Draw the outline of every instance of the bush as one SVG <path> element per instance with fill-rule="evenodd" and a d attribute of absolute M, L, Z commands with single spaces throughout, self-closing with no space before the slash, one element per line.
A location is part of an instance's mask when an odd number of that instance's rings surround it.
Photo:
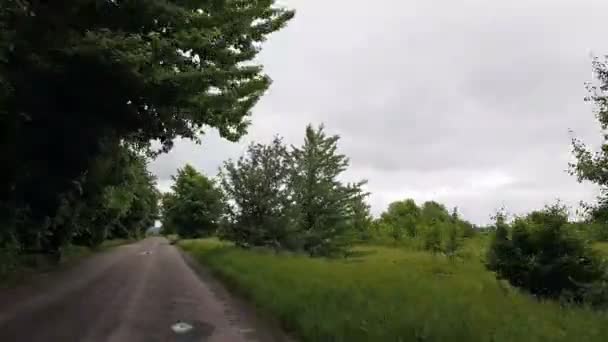
<path fill-rule="evenodd" d="M 434 222 L 424 233 L 423 245 L 424 249 L 433 253 L 434 254 L 440 253 L 442 250 L 442 238 L 441 229 L 439 223 Z"/>
<path fill-rule="evenodd" d="M 565 208 L 557 204 L 532 213 L 525 217 L 515 219 L 509 230 L 503 215 L 497 215 L 495 235 L 488 252 L 487 261 L 487 267 L 491 270 L 496 272 L 497 277 L 508 280 L 512 285 L 525 289 L 538 297 L 551 298 L 558 298 L 562 296 L 567 296 L 575 302 L 581 302 L 586 300 L 591 288 L 597 289 L 599 282 L 606 278 L 605 263 L 591 248 L 588 242 L 582 239 L 575 233 L 566 229 L 568 225 L 568 214 Z"/>
<path fill-rule="evenodd" d="M 589 224 L 588 225 L 588 229 L 590 233 L 590 238 L 595 241 L 600 241 L 604 242 L 608 241 L 608 225 L 604 223 L 594 222 Z"/>
<path fill-rule="evenodd" d="M 455 224 L 451 224 L 447 229 L 446 239 L 444 243 L 444 251 L 447 256 L 451 258 L 455 257 L 458 250 L 462 245 L 462 233 L 459 227 Z"/>
<path fill-rule="evenodd" d="M 314 259 L 299 255 L 269 253 L 265 251 L 243 250 L 211 240 L 183 241 L 180 245 L 198 261 L 205 264 L 232 287 L 254 303 L 260 310 L 271 315 L 299 342 L 328 342 L 409 341 L 428 342 L 451 341 L 540 342 L 605 341 L 608 334 L 606 314 L 581 308 L 564 309 L 554 302 L 539 302 L 497 282 L 476 258 L 456 263 L 408 248 L 394 248 L 369 245 L 354 248 L 350 258 L 343 260 Z M 467 241 L 467 247 L 480 253 L 485 244 L 484 238 Z"/>
<path fill-rule="evenodd" d="M 473 225 L 472 224 L 468 222 L 464 222 L 462 225 L 462 233 L 464 238 L 471 238 L 475 236 L 477 232 Z"/>
<path fill-rule="evenodd" d="M 4 247 L 0 247 L 0 279 L 4 279 L 11 273 L 18 269 L 19 265 L 18 261 L 19 251 L 15 246 L 8 246 Z"/>

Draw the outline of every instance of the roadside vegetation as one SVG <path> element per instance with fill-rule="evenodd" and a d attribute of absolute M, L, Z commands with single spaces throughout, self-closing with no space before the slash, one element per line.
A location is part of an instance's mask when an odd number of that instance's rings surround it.
<path fill-rule="evenodd" d="M 64 246 L 62 259 L 58 262 L 44 254 L 25 254 L 3 255 L 4 259 L 0 266 L 0 288 L 10 288 L 25 282 L 32 277 L 38 274 L 55 270 L 72 265 L 83 258 L 98 252 L 102 252 L 115 247 L 133 242 L 135 240 L 129 239 L 110 239 L 103 242 L 99 245 L 92 247 L 77 245 L 68 245 Z"/>
<path fill-rule="evenodd" d="M 79 248 L 95 248 L 110 239 L 132 239 L 142 237 L 158 218 L 159 195 L 155 177 L 146 169 L 151 158 L 170 150 L 176 138 L 198 140 L 206 129 L 217 129 L 223 137 L 234 141 L 246 133 L 250 111 L 271 83 L 270 79 L 254 61 L 268 35 L 282 28 L 293 16 L 293 12 L 276 5 L 274 0 L 250 2 L 218 1 L 197 2 L 187 1 L 29 1 L 7 0 L 0 7 L 0 143 L 3 148 L 0 182 L 0 282 L 10 274 L 24 268 L 22 260 L 43 259 L 57 263 Z"/>
<path fill-rule="evenodd" d="M 181 247 L 210 268 L 236 292 L 253 301 L 262 312 L 278 318 L 284 328 L 302 341 L 591 341 L 604 341 L 608 333 L 608 314 L 581 307 L 564 306 L 555 301 L 539 300 L 498 279 L 484 267 L 484 256 L 487 239 L 481 237 L 468 240 L 461 250 L 468 252 L 466 257 L 454 259 L 407 247 L 393 247 L 366 245 L 353 247 L 350 258 L 310 258 L 306 256 L 266 250 L 246 250 L 218 240 L 187 240 L 180 243 Z"/>
<path fill-rule="evenodd" d="M 608 334 L 606 311 L 608 304 L 608 134 L 597 153 L 575 138 L 570 172 L 580 180 L 594 183 L 603 191 L 595 203 L 586 204 L 584 217 L 573 220 L 568 209 L 557 203 L 514 218 L 499 210 L 490 226 L 478 227 L 462 218 L 458 210 L 434 201 L 419 203 L 407 198 L 392 203 L 379 217 L 371 217 L 365 180 L 344 181 L 350 159 L 339 151 L 340 136 L 328 134 L 324 126 L 307 125 L 303 143 L 288 147 L 278 135 L 272 142 L 253 143 L 238 160 L 226 160 L 217 176 L 203 174 L 188 164 L 178 170 L 170 192 L 161 194 L 147 164 L 156 156 L 169 151 L 177 138 L 198 141 L 205 130 L 216 129 L 222 137 L 234 142 L 246 134 L 252 109 L 272 82 L 255 61 L 266 38 L 286 25 L 295 15 L 272 0 L 248 1 L 108 1 L 88 0 L 60 2 L 6 0 L 0 8 L 0 143 L 3 148 L 0 184 L 0 283 L 19 273 L 38 270 L 84 255 L 114 242 L 140 238 L 160 218 L 164 231 L 175 244 L 180 238 L 217 238 L 177 242 L 268 313 L 277 316 L 285 327 L 305 341 L 411 340 L 424 341 L 603 341 Z M 588 100 L 594 103 L 601 129 L 608 129 L 608 63 L 599 58 L 592 63 L 597 82 L 590 84 Z"/>
<path fill-rule="evenodd" d="M 605 250 L 608 239 L 608 194 L 604 190 L 595 204 L 585 204 L 584 217 L 573 220 L 569 209 L 558 202 L 523 215 L 511 216 L 503 209 L 494 213 L 494 222 L 486 227 L 477 227 L 461 217 L 457 208 L 449 209 L 434 200 L 420 203 L 407 199 L 391 203 L 381 215 L 373 219 L 366 203 L 365 181 L 349 184 L 341 180 L 349 159 L 338 151 L 339 136 L 326 135 L 323 125 L 317 128 L 308 125 L 302 146 L 285 146 L 277 136 L 270 144 L 252 144 L 239 160 L 226 162 L 207 193 L 222 192 L 223 210 L 213 212 L 212 223 L 206 225 L 204 236 L 215 235 L 218 239 L 181 241 L 180 246 L 212 269 L 234 289 L 249 298 L 267 313 L 277 317 L 286 329 L 305 341 L 442 341 L 451 340 L 474 341 L 603 341 L 608 334 L 608 255 Z M 581 181 L 592 181 L 602 189 L 608 189 L 608 144 L 595 154 L 579 140 L 574 140 L 571 173 Z M 590 98 L 597 106 L 597 116 L 604 130 L 608 125 L 608 65 L 598 60 L 593 65 L 601 87 L 590 88 Z M 164 210 L 185 204 L 169 201 Z M 168 198 L 174 199 L 183 196 L 177 192 Z"/>

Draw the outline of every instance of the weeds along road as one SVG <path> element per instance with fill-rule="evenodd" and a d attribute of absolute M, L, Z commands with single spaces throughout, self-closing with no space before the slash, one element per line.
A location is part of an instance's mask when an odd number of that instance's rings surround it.
<path fill-rule="evenodd" d="M 232 297 L 214 280 L 204 273 L 194 271 L 181 253 L 164 238 L 152 237 L 134 244 L 118 247 L 110 251 L 98 254 L 65 271 L 43 275 L 33 280 L 31 284 L 10 290 L 0 290 L 0 341 L 96 341 L 226 341 L 283 341 L 288 339 L 276 329 L 260 321 L 249 306 Z"/>

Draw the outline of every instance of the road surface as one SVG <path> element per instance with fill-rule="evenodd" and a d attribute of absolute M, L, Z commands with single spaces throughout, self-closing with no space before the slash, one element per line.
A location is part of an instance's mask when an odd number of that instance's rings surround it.
<path fill-rule="evenodd" d="M 210 341 L 226 342 L 237 341 L 288 341 L 287 337 L 267 322 L 262 322 L 250 306 L 232 297 L 214 280 L 202 270 L 193 270 L 189 261 L 164 238 L 152 237 L 134 244 L 121 246 L 86 259 L 68 270 L 43 275 L 33 280 L 31 284 L 10 290 L 0 290 L 0 341 L 35 341 L 48 342 L 55 341 L 134 342 L 175 341 L 179 342 Z"/>

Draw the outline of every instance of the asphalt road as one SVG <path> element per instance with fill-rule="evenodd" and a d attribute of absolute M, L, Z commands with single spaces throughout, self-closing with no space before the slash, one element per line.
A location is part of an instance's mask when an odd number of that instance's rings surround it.
<path fill-rule="evenodd" d="M 93 256 L 66 270 L 40 276 L 29 284 L 12 290 L 0 290 L 0 342 L 17 341 L 59 341 L 63 342 L 82 341 L 142 342 L 167 341 L 187 342 L 194 341 L 288 341 L 287 337 L 271 324 L 259 318 L 252 307 L 229 295 L 225 289 L 202 269 L 196 267 L 164 238 L 155 237 L 146 239 L 135 244 L 122 246 Z"/>

